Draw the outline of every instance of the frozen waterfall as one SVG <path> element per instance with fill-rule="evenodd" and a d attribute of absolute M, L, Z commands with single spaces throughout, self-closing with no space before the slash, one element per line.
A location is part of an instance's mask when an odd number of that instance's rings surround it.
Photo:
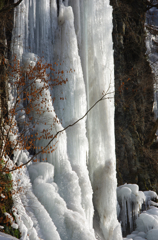
<path fill-rule="evenodd" d="M 121 228 L 117 218 L 116 208 L 117 204 L 116 193 L 117 183 L 116 179 L 114 125 L 114 76 L 112 32 L 112 8 L 109 4 L 109 0 L 69 0 L 65 1 L 47 0 L 24 0 L 14 11 L 14 25 L 12 43 L 12 53 L 17 56 L 25 68 L 30 65 L 35 66 L 39 57 L 52 64 L 56 73 L 63 71 L 63 77 L 68 80 L 66 84 L 56 86 L 52 89 L 46 88 L 38 99 L 39 103 L 35 101 L 34 106 L 35 111 L 32 115 L 34 119 L 41 118 L 41 122 L 35 127 L 34 132 L 40 135 L 43 129 L 51 129 L 49 134 L 54 135 L 59 131 L 81 118 L 103 94 L 107 92 L 105 99 L 101 101 L 89 112 L 87 116 L 73 126 L 57 136 L 56 150 L 51 153 L 41 153 L 38 157 L 40 162 L 29 164 L 28 169 L 30 180 L 27 175 L 28 184 L 33 206 L 35 201 L 43 213 L 43 217 L 51 228 L 50 234 L 60 240 L 91 240 L 95 239 L 108 240 L 122 240 Z M 22 239 L 37 239 L 41 237 L 45 240 L 52 239 L 42 226 L 41 216 L 37 211 L 32 210 L 41 232 L 39 236 L 33 220 L 34 232 L 30 236 Z M 25 151 L 20 154 L 15 153 L 14 160 L 20 163 L 25 162 L 29 155 Z M 37 149 L 48 145 L 49 139 L 40 139 L 35 141 Z M 36 79 L 34 87 L 39 88 L 44 86 L 40 79 Z M 39 109 L 46 108 L 42 118 L 36 111 L 37 104 Z M 45 103 L 41 102 L 43 97 L 47 97 Z M 57 118 L 57 122 L 53 124 L 53 118 Z M 48 146 L 53 148 L 54 141 Z M 47 162 L 42 162 L 42 159 L 47 159 Z"/>

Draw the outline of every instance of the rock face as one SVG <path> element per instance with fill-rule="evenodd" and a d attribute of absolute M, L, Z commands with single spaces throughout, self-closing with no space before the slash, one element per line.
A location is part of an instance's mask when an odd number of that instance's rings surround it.
<path fill-rule="evenodd" d="M 4 117 L 5 119 L 8 115 L 8 105 L 7 107 L 8 97 L 7 84 L 8 78 L 7 76 L 8 60 L 10 52 L 11 35 L 12 31 L 13 23 L 13 10 L 5 12 L 1 11 L 6 4 L 6 2 L 2 0 L 0 3 L 0 148 L 1 150 L 1 146 L 3 137 L 2 129 L 3 121 Z M 14 2 L 15 1 L 12 0 L 8 1 L 8 5 L 9 4 Z"/>
<path fill-rule="evenodd" d="M 145 38 L 146 34 L 144 28 L 146 7 L 143 0 L 139 1 L 135 0 L 128 1 L 120 0 L 111 0 L 111 4 L 113 7 L 113 21 L 114 27 L 113 31 L 114 51 L 115 73 L 115 123 L 116 150 L 117 164 L 117 176 L 119 185 L 126 182 L 131 183 L 137 183 L 140 187 L 141 190 L 150 189 L 158 190 L 158 185 L 155 177 L 158 171 L 156 160 L 157 155 L 156 150 L 151 150 L 150 147 L 153 141 L 153 128 L 155 125 L 154 115 L 152 110 L 153 106 L 153 78 L 146 54 Z"/>
<path fill-rule="evenodd" d="M 2 0 L 0 4 L 0 121 L 2 125 L 2 119 L 8 116 L 7 101 L 8 96 L 7 85 L 7 79 L 8 71 L 7 73 L 8 64 L 8 60 L 10 56 L 10 48 L 12 32 L 13 24 L 13 9 L 12 9 L 8 11 L 1 11 L 2 9 L 11 4 L 14 3 L 14 0 L 10 0 L 5 2 L 6 1 Z"/>

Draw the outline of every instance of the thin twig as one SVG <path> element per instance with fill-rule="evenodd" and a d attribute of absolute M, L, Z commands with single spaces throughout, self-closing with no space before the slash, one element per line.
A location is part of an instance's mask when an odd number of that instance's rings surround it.
<path fill-rule="evenodd" d="M 105 94 L 90 107 L 84 115 L 73 123 L 64 128 L 56 133 L 43 149 L 41 150 L 30 158 L 30 160 L 25 163 L 24 163 L 19 166 L 14 168 L 15 169 L 8 170 L 5 172 L 12 172 L 20 168 L 21 168 L 26 165 L 34 159 L 34 158 L 45 150 L 55 138 L 57 138 L 58 135 L 69 128 L 73 126 L 86 117 L 87 114 L 101 101 L 107 99 L 109 99 L 109 97 L 106 98 L 104 97 L 114 92 L 108 92 L 110 88 L 110 86 L 109 86 Z M 5 171 L 4 168 L 3 171 Z"/>

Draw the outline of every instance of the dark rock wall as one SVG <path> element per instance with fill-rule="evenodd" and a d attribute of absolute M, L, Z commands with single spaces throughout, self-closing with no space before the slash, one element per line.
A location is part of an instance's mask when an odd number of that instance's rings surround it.
<path fill-rule="evenodd" d="M 8 83 L 8 68 L 10 53 L 11 38 L 13 25 L 13 10 L 8 11 L 0 12 L 0 149 L 1 147 L 1 140 L 3 139 L 2 128 L 4 120 L 4 118 L 7 118 L 8 116 L 8 93 L 7 89 Z M 0 0 L 0 10 L 12 3 L 15 1 L 13 0 Z"/>
<path fill-rule="evenodd" d="M 117 171 L 118 184 L 120 185 L 126 182 L 131 183 L 137 183 L 140 187 L 141 190 L 150 189 L 158 190 L 157 177 L 157 155 L 156 150 L 151 150 L 150 146 L 153 140 L 154 139 L 150 139 L 151 134 L 154 123 L 154 115 L 152 111 L 153 103 L 153 76 L 147 59 L 146 52 L 145 39 L 146 33 L 144 29 L 145 17 L 145 8 L 144 1 L 130 0 L 132 1 L 118 0 L 111 0 L 111 4 L 113 7 L 113 22 L 114 26 L 113 33 L 114 51 L 115 73 L 115 86 L 116 90 L 115 95 L 115 123 L 116 145 Z"/>

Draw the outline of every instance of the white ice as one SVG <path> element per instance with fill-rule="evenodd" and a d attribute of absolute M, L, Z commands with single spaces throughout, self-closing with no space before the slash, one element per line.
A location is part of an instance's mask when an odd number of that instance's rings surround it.
<path fill-rule="evenodd" d="M 98 212 L 100 228 L 105 239 L 112 240 L 121 240 L 122 237 L 120 225 L 117 220 L 116 205 L 117 205 L 116 194 L 116 188 L 117 184 L 116 177 L 114 126 L 114 73 L 112 35 L 112 8 L 109 4 L 109 0 L 75 1 L 65 1 L 64 5 L 60 0 L 59 17 L 57 17 L 57 9 L 56 0 L 24 0 L 15 11 L 15 21 L 13 33 L 12 47 L 12 51 L 24 65 L 25 71 L 28 64 L 32 66 L 36 64 L 37 56 L 42 57 L 50 63 L 56 62 L 54 68 L 58 71 L 63 71 L 63 79 L 68 78 L 68 82 L 64 85 L 55 87 L 50 93 L 49 89 L 45 89 L 39 99 L 34 102 L 34 111 L 31 112 L 34 119 L 39 119 L 39 124 L 35 128 L 34 134 L 37 133 L 41 136 L 44 129 L 49 131 L 48 137 L 55 134 L 62 129 L 82 117 L 91 106 L 107 91 L 106 99 L 101 102 L 88 114 L 87 119 L 85 118 L 74 126 L 69 128 L 57 137 L 55 142 L 51 142 L 49 147 L 53 148 L 56 141 L 56 150 L 51 153 L 42 153 L 37 157 L 41 162 L 35 164 L 30 164 L 28 168 L 33 188 L 29 193 L 46 217 L 48 224 L 48 231 L 44 229 L 45 225 L 41 225 L 40 215 L 34 210 L 33 213 L 41 230 L 41 234 L 45 240 L 49 239 L 49 228 L 58 236 L 54 239 L 71 240 L 90 240 L 95 239 L 93 224 L 93 220 L 94 208 Z M 16 152 L 14 158 L 15 163 L 26 162 L 29 157 L 24 151 L 20 153 Z M 46 139 L 36 140 L 36 148 L 45 147 L 48 143 L 50 139 Z M 36 102 L 41 109 L 50 109 L 41 115 L 36 111 Z M 37 89 L 44 86 L 40 79 L 36 79 L 35 86 Z M 40 103 L 41 98 L 46 98 L 45 103 Z M 53 106 L 52 104 L 52 97 L 56 98 Z M 25 201 L 28 201 L 29 195 L 25 195 Z M 29 202 L 33 207 L 34 202 Z M 56 118 L 57 123 L 52 122 Z M 46 163 L 41 161 L 48 159 Z M 32 189 L 29 181 L 30 190 Z"/>

